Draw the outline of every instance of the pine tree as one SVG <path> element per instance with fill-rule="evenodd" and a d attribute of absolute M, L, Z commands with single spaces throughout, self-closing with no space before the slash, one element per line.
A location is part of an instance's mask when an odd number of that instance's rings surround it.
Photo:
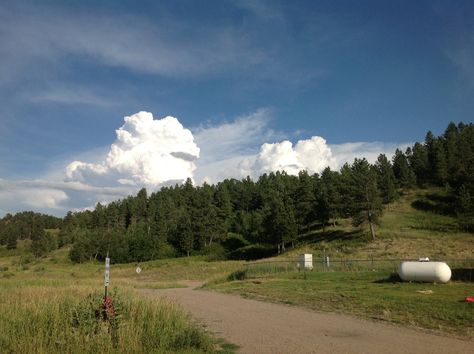
<path fill-rule="evenodd" d="M 194 238 L 190 216 L 188 214 L 185 210 L 181 210 L 175 232 L 176 232 L 176 237 L 179 243 L 179 246 L 182 252 L 184 252 L 189 257 L 194 248 Z"/>
<path fill-rule="evenodd" d="M 375 168 L 377 173 L 377 179 L 378 187 L 381 193 L 382 199 L 385 204 L 392 202 L 396 198 L 397 194 L 395 183 L 395 176 L 391 164 L 385 155 L 381 154 L 378 158 L 375 164 Z"/>
<path fill-rule="evenodd" d="M 428 169 L 428 165 L 429 167 L 427 148 L 423 145 L 417 142 L 414 145 L 408 158 L 410 166 L 414 173 L 416 177 L 416 181 L 419 186 L 425 183 L 429 180 Z"/>
<path fill-rule="evenodd" d="M 51 249 L 51 242 L 52 242 L 50 234 L 45 232 L 45 230 L 36 224 L 33 230 L 31 248 L 32 253 L 37 257 L 41 257 L 47 254 Z"/>
<path fill-rule="evenodd" d="M 439 139 L 434 140 L 434 147 L 432 159 L 433 166 L 434 178 L 435 183 L 439 185 L 443 185 L 446 183 L 448 174 L 448 167 L 446 158 L 446 154 L 443 142 Z"/>
<path fill-rule="evenodd" d="M 341 186 L 339 181 L 340 177 L 339 173 L 331 170 L 328 166 L 322 173 L 316 188 L 316 197 L 317 219 L 322 223 L 324 231 L 326 225 L 330 222 L 331 218 L 335 222 L 336 218 L 340 216 L 342 207 Z M 348 186 L 344 188 L 348 193 Z"/>
<path fill-rule="evenodd" d="M 455 180 L 458 176 L 460 168 L 460 161 L 458 161 L 457 154 L 458 129 L 454 122 L 450 122 L 444 133 L 444 142 L 446 154 L 446 158 L 447 170 L 450 180 Z"/>
<path fill-rule="evenodd" d="M 9 249 L 16 249 L 17 247 L 17 241 L 19 237 L 18 227 L 15 223 L 11 222 L 10 222 L 5 226 L 4 233 L 5 231 L 6 243 L 6 248 Z"/>
<path fill-rule="evenodd" d="M 409 165 L 405 154 L 400 150 L 396 148 L 395 154 L 393 158 L 393 171 L 396 179 L 399 186 L 402 187 L 408 188 L 413 186 L 415 182 L 415 176 Z"/>
<path fill-rule="evenodd" d="M 306 171 L 301 171 L 299 174 L 298 182 L 294 197 L 295 203 L 295 215 L 299 233 L 302 233 L 307 227 L 308 223 L 315 219 L 315 195 L 314 191 L 315 187 L 313 177 L 309 176 Z"/>
<path fill-rule="evenodd" d="M 376 238 L 374 225 L 378 223 L 378 218 L 382 213 L 382 205 L 379 191 L 377 185 L 377 179 L 375 171 L 370 166 L 366 159 L 355 159 L 351 169 L 352 171 L 352 181 L 351 185 L 352 189 L 352 197 L 351 214 L 354 226 L 359 226 L 366 222 L 368 223 L 372 238 Z"/>

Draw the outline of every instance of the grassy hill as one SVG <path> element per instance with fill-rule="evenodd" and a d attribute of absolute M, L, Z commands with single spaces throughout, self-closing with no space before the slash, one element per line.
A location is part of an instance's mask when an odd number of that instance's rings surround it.
<path fill-rule="evenodd" d="M 401 325 L 432 330 L 472 339 L 474 335 L 471 324 L 474 307 L 463 301 L 465 297 L 474 295 L 474 282 L 453 279 L 449 284 L 402 283 L 393 274 L 400 261 L 386 262 L 376 260 L 385 259 L 416 259 L 423 257 L 448 261 L 451 266 L 474 268 L 474 235 L 459 230 L 456 217 L 447 212 L 439 214 L 448 195 L 441 189 L 408 191 L 392 205 L 388 205 L 377 229 L 377 239 L 373 242 L 367 230 L 352 227 L 349 220 L 338 220 L 337 225 L 304 235 L 302 244 L 280 256 L 247 264 L 235 273 L 220 281 L 209 283 L 206 287 L 222 292 L 239 294 L 246 297 L 304 307 L 319 311 L 338 312 Z M 298 272 L 295 268 L 295 258 L 302 252 L 311 253 L 316 257 L 314 272 Z M 331 268 L 322 268 L 317 259 L 323 256 L 325 250 L 325 255 L 331 255 Z M 373 258 L 377 261 L 359 264 L 347 260 L 367 260 Z M 457 259 L 469 259 L 462 262 L 452 262 Z"/>
<path fill-rule="evenodd" d="M 367 230 L 352 227 L 350 220 L 338 220 L 337 225 L 328 227 L 323 234 L 322 229 L 303 236 L 299 247 L 286 253 L 287 256 L 295 256 L 302 252 L 314 253 L 316 257 L 321 257 L 325 248 L 327 253 L 336 259 L 399 258 L 411 258 L 428 257 L 432 259 L 445 259 L 474 258 L 474 234 L 461 231 L 458 226 L 457 218 L 453 215 L 449 215 L 449 210 L 443 215 L 438 212 L 446 208 L 443 202 L 448 196 L 444 190 L 431 188 L 407 191 L 395 202 L 385 207 L 384 213 L 376 230 L 377 238 L 373 242 Z"/>

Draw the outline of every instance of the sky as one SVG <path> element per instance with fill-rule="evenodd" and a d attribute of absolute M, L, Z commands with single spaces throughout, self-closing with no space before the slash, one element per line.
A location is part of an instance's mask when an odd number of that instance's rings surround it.
<path fill-rule="evenodd" d="M 302 169 L 316 174 L 329 165 L 334 170 L 358 156 L 373 162 L 381 152 L 391 157 L 395 150 L 423 140 L 428 129 L 440 136 L 450 121 L 472 123 L 474 108 L 474 1 L 291 1 L 265 0 L 81 1 L 4 1 L 0 2 L 0 216 L 28 209 L 63 217 L 69 211 L 79 211 L 131 195 L 144 186 L 150 191 L 191 178 L 195 184 L 216 183 L 226 178 L 256 178 L 263 173 L 282 170 L 295 175 Z"/>

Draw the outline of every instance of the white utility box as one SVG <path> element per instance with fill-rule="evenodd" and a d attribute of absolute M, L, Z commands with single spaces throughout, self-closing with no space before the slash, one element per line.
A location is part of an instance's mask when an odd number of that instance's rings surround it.
<path fill-rule="evenodd" d="M 311 254 L 300 254 L 299 259 L 299 267 L 302 268 L 309 269 L 313 269 L 313 255 Z"/>

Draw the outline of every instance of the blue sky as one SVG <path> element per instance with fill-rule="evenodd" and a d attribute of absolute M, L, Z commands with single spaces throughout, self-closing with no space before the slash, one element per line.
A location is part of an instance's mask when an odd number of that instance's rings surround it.
<path fill-rule="evenodd" d="M 68 210 L 77 210 L 122 197 L 143 186 L 153 190 L 189 176 L 199 183 L 248 174 L 256 178 L 261 173 L 281 168 L 293 173 L 302 168 L 316 172 L 326 165 L 335 168 L 356 156 L 364 156 L 373 160 L 379 151 L 391 154 L 396 147 L 422 140 L 428 129 L 439 135 L 450 121 L 472 122 L 474 103 L 474 1 L 183 1 L 3 1 L 0 5 L 0 214 L 29 209 L 63 215 Z M 120 127 L 136 138 L 132 147 L 115 134 Z M 155 122 L 147 122 L 146 114 L 132 116 L 142 111 L 152 112 Z M 182 128 L 170 121 L 159 121 L 166 116 L 177 117 Z M 195 141 L 180 146 L 188 130 Z M 142 134 L 139 127 L 146 127 L 157 135 Z M 166 153 L 178 160 L 161 159 Z M 128 123 L 123 122 L 126 115 L 135 117 Z M 169 170 L 170 176 L 159 174 L 160 170 Z"/>

